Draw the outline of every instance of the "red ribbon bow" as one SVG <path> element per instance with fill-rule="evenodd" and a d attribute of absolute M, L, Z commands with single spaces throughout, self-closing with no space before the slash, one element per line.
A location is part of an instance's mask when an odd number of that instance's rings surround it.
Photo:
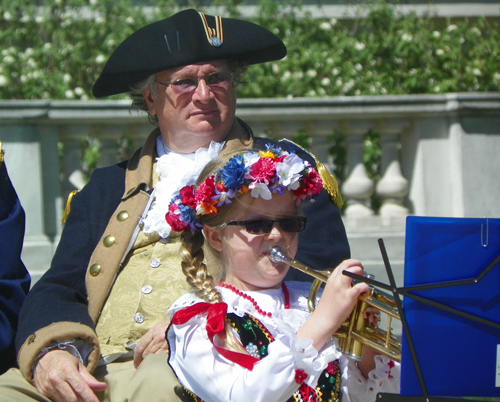
<path fill-rule="evenodd" d="M 221 302 L 212 304 L 210 303 L 201 302 L 182 309 L 176 312 L 172 319 L 172 325 L 183 325 L 195 316 L 206 313 L 207 317 L 206 331 L 209 338 L 215 349 L 223 356 L 227 359 L 249 370 L 252 370 L 254 365 L 260 360 L 257 358 L 241 353 L 228 350 L 215 345 L 213 339 L 215 335 L 224 331 L 225 325 L 225 318 L 227 314 L 227 303 Z"/>

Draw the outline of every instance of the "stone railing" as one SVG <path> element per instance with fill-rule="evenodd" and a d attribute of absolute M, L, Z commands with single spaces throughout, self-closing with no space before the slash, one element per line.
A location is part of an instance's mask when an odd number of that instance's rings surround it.
<path fill-rule="evenodd" d="M 328 136 L 336 128 L 347 136 L 348 176 L 340 188 L 347 200 L 344 219 L 353 251 L 369 260 L 376 258 L 367 251 L 363 241 L 381 233 L 397 233 L 399 248 L 404 247 L 404 219 L 408 214 L 458 217 L 481 216 L 500 217 L 500 186 L 496 185 L 500 168 L 500 93 L 468 93 L 461 94 L 282 99 L 245 99 L 238 102 L 237 115 L 248 123 L 257 135 L 268 132 L 277 137 L 290 137 L 301 129 L 310 135 L 312 152 L 327 165 L 331 165 L 328 154 Z M 0 141 L 4 142 L 5 157 L 8 169 L 27 214 L 26 240 L 23 255 L 26 264 L 35 277 L 47 269 L 61 230 L 60 221 L 67 194 L 82 185 L 80 166 L 81 155 L 80 140 L 89 133 L 101 143 L 101 167 L 117 162 L 117 140 L 126 132 L 138 147 L 152 128 L 144 115 L 129 111 L 129 101 L 0 101 Z M 376 183 L 369 179 L 362 160 L 363 135 L 372 129 L 381 136 L 383 177 Z M 379 214 L 375 215 L 368 201 L 374 192 L 384 200 Z M 62 165 L 58 149 L 63 144 Z M 400 261 L 402 257 L 401 250 L 395 253 Z"/>

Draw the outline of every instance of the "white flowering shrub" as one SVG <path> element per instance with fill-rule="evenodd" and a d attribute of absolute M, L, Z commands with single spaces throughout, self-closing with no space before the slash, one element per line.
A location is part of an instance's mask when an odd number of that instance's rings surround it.
<path fill-rule="evenodd" d="M 274 0 L 260 1 L 260 14 L 254 21 L 270 29 L 284 40 L 289 51 L 285 60 L 279 62 L 280 68 L 278 74 L 267 64 L 259 65 L 251 68 L 247 77 L 248 84 L 240 87 L 240 97 L 283 97 L 404 94 L 485 91 L 498 91 L 500 87 L 500 33 L 498 22 L 484 18 L 474 19 L 458 18 L 447 24 L 431 18 L 418 17 L 414 14 L 404 15 L 397 14 L 385 1 L 373 1 L 367 17 L 348 25 L 334 20 L 319 20 L 308 17 L 298 18 L 299 6 L 286 8 Z M 304 72 L 303 76 L 298 77 L 297 72 Z M 315 71 L 314 77 L 309 71 Z"/>
<path fill-rule="evenodd" d="M 430 18 L 420 18 L 413 14 L 399 16 L 383 1 L 374 2 L 367 17 L 348 25 L 334 19 L 314 19 L 309 16 L 299 18 L 300 4 L 273 0 L 261 0 L 258 15 L 251 20 L 268 28 L 283 39 L 289 49 L 285 60 L 250 67 L 244 84 L 238 87 L 239 97 L 279 97 L 400 94 L 480 91 L 498 91 L 500 87 L 500 31 L 497 22 L 484 19 L 454 19 L 452 23 L 443 25 Z M 85 0 L 48 0 L 41 2 L 26 0 L 3 0 L 0 4 L 0 39 L 2 56 L 0 60 L 0 99 L 90 99 L 92 85 L 110 54 L 122 40 L 134 31 L 150 22 L 167 17 L 177 11 L 180 3 L 173 0 L 111 1 Z M 213 2 L 224 8 L 222 15 L 237 16 L 237 7 L 241 0 L 217 0 Z M 203 10 L 204 0 L 186 0 L 183 4 Z"/>

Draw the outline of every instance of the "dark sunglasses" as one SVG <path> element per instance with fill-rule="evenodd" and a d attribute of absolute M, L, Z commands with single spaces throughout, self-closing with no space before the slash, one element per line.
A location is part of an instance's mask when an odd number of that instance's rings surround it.
<path fill-rule="evenodd" d="M 232 221 L 227 224 L 230 225 L 244 226 L 247 232 L 251 234 L 267 234 L 271 232 L 274 224 L 276 221 L 284 232 L 292 233 L 296 233 L 301 231 L 305 229 L 306 221 L 307 221 L 306 217 L 298 216 L 297 217 L 285 218 L 275 220 L 267 219 L 259 219 L 244 221 Z"/>

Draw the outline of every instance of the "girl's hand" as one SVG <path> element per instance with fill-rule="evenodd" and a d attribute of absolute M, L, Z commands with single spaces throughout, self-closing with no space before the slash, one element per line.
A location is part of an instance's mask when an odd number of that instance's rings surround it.
<path fill-rule="evenodd" d="M 345 270 L 359 275 L 363 275 L 363 268 L 360 262 L 356 260 L 350 259 L 343 262 L 336 268 L 330 276 L 326 284 L 319 303 L 314 312 L 307 322 L 301 328 L 297 333 L 298 338 L 309 338 L 313 340 L 313 346 L 319 351 L 344 322 L 352 311 L 359 297 L 362 293 L 367 292 L 369 287 L 366 283 L 358 283 L 353 286 L 351 278 L 341 273 Z"/>

